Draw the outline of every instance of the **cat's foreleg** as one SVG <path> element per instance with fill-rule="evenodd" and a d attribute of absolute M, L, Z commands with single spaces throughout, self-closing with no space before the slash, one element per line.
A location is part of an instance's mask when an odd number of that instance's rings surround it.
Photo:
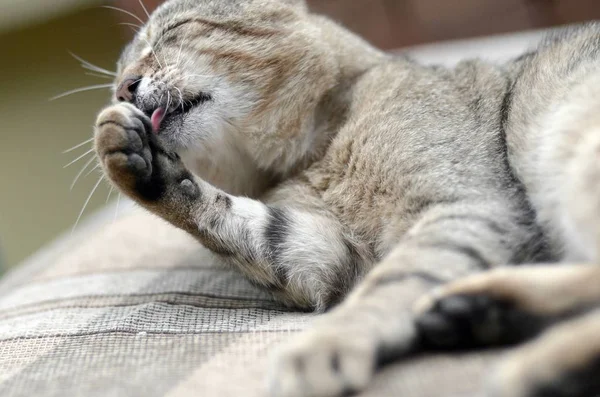
<path fill-rule="evenodd" d="M 152 130 L 147 116 L 131 105 L 121 104 L 110 107 L 101 113 L 97 121 L 95 140 L 97 154 L 108 178 L 122 191 L 146 208 L 197 238 L 203 245 L 232 263 L 254 281 L 268 288 L 283 301 L 294 306 L 323 310 L 341 299 L 368 267 L 369 257 L 366 250 L 327 212 L 302 210 L 302 206 L 268 205 L 255 200 L 230 195 L 194 176 L 186 169 L 177 155 L 164 150 Z"/>
<path fill-rule="evenodd" d="M 274 358 L 270 381 L 272 395 L 279 397 L 325 397 L 338 396 L 365 388 L 373 374 L 377 363 L 409 351 L 419 346 L 418 334 L 411 308 L 417 298 L 432 287 L 461 276 L 507 262 L 515 250 L 518 232 L 512 230 L 511 211 L 507 206 L 487 200 L 469 203 L 441 204 L 427 211 L 384 260 L 372 270 L 343 303 L 316 321 L 313 327 L 284 349 Z"/>

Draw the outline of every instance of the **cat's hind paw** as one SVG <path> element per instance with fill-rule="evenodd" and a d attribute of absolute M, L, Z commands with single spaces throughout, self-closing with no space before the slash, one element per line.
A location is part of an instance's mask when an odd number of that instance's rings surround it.
<path fill-rule="evenodd" d="M 437 349 L 464 349 L 516 343 L 535 335 L 541 330 L 545 323 L 542 317 L 522 309 L 518 303 L 518 291 L 510 288 L 503 288 L 502 284 L 508 280 L 499 272 L 491 272 L 470 277 L 438 288 L 418 301 L 415 309 L 417 317 L 416 322 L 421 342 L 426 347 Z M 498 290 L 504 290 L 505 294 L 498 294 Z"/>
<path fill-rule="evenodd" d="M 516 350 L 507 356 L 500 364 L 491 378 L 489 396 L 494 397 L 595 397 L 600 396 L 600 340 L 600 312 L 596 312 L 554 327 L 532 342 Z"/>

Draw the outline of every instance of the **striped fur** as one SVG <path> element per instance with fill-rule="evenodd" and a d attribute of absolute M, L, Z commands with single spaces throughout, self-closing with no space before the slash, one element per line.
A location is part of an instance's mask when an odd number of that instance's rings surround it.
<path fill-rule="evenodd" d="M 600 141 L 598 113 L 600 26 L 592 25 L 548 39 L 539 49 L 508 64 L 493 65 L 477 60 L 463 62 L 452 69 L 422 66 L 408 59 L 384 54 L 326 18 L 310 14 L 302 0 L 170 0 L 158 9 L 120 58 L 116 87 L 128 79 L 135 79 L 131 103 L 115 103 L 100 113 L 96 126 L 96 150 L 107 176 L 119 189 L 148 209 L 196 237 L 198 241 L 290 306 L 332 312 L 320 319 L 316 327 L 277 355 L 270 387 L 275 396 L 335 396 L 365 387 L 379 361 L 413 350 L 429 328 L 419 328 L 411 307 L 396 303 L 415 300 L 436 285 L 502 265 L 573 259 L 596 261 L 599 228 L 596 153 Z M 157 108 L 165 108 L 167 115 L 155 132 Z"/>

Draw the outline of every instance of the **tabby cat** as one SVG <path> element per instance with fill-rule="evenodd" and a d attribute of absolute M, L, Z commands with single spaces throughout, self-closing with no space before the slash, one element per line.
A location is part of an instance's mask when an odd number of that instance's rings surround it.
<path fill-rule="evenodd" d="M 334 308 L 275 358 L 269 386 L 273 396 L 336 396 L 366 388 L 379 361 L 421 348 L 441 349 L 514 343 L 542 334 L 514 354 L 497 371 L 490 384 L 489 396 L 592 396 L 600 392 L 600 313 L 592 308 L 600 301 L 600 268 L 583 265 L 508 267 L 482 272 L 503 265 L 568 262 L 596 263 L 600 251 L 600 24 L 590 24 L 551 35 L 535 50 L 507 63 L 495 65 L 476 60 L 462 62 L 452 69 L 419 65 L 407 58 L 383 53 L 328 19 L 309 12 L 303 0 L 168 0 L 153 15 L 121 56 L 112 104 L 101 112 L 96 122 L 95 147 L 104 172 L 114 185 L 142 206 L 192 235 L 201 243 L 289 306 L 320 311 Z"/>

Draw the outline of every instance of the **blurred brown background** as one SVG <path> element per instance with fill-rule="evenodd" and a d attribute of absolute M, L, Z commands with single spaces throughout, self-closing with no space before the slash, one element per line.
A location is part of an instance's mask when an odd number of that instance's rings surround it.
<path fill-rule="evenodd" d="M 367 38 L 374 44 L 382 48 L 389 49 L 442 40 L 456 39 L 546 27 L 593 19 L 600 18 L 600 0 L 595 0 L 307 0 L 312 10 L 329 15 L 351 29 Z M 138 0 L 121 0 L 123 7 L 132 10 L 139 7 Z M 160 0 L 144 0 L 148 7 L 153 8 L 162 2 Z"/>
<path fill-rule="evenodd" d="M 133 20 L 122 13 L 100 7 L 103 3 L 121 7 L 145 18 L 138 0 L 0 0 L 0 50 L 4 62 L 0 62 L 0 215 L 0 255 L 4 257 L 4 265 L 13 266 L 60 233 L 70 231 L 84 202 L 101 175 L 97 172 L 84 176 L 71 193 L 69 186 L 89 156 L 65 170 L 63 166 L 88 150 L 89 145 L 68 154 L 60 154 L 63 150 L 91 137 L 93 121 L 97 112 L 108 100 L 108 89 L 87 91 L 52 102 L 47 99 L 64 91 L 84 86 L 110 83 L 110 81 L 86 74 L 68 54 L 69 50 L 107 69 L 112 69 L 121 47 L 132 35 L 131 29 L 118 23 Z M 309 0 L 313 10 L 328 14 L 380 47 L 389 49 L 437 41 L 524 30 L 600 18 L 600 0 Z M 108 189 L 103 183 L 91 199 L 86 214 L 106 204 Z M 143 0 L 150 11 L 160 0 Z"/>

